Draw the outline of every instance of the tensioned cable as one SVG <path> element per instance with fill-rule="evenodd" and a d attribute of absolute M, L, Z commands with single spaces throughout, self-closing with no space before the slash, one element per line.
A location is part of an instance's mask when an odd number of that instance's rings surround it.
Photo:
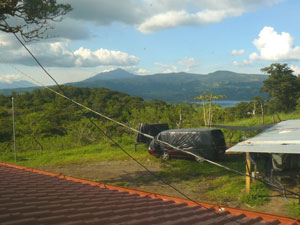
<path fill-rule="evenodd" d="M 182 192 L 164 180 L 160 177 L 151 172 L 151 171 L 132 156 L 121 146 L 111 137 L 108 135 L 97 125 L 90 119 L 88 120 L 99 129 L 103 135 L 104 135 L 115 144 L 126 154 L 137 163 L 141 166 L 150 174 L 158 179 L 162 182 L 170 187 L 176 191 L 189 200 L 193 202 L 202 207 L 207 208 L 196 201 L 192 199 Z M 124 124 L 114 120 L 113 119 L 106 116 L 81 104 L 81 103 L 77 102 L 70 98 L 44 85 L 39 82 L 35 81 L 35 82 L 39 83 L 44 87 L 49 90 L 79 106 L 93 112 L 98 115 L 109 120 L 118 124 L 131 130 L 139 133 L 143 135 L 152 139 L 154 139 L 154 137 L 150 135 L 141 132 Z M 158 142 L 166 145 L 178 151 L 190 154 L 191 155 L 202 160 L 223 168 L 230 171 L 238 173 L 244 176 L 249 176 L 245 174 L 209 160 L 194 154 L 190 152 L 187 152 L 166 142 L 159 140 L 158 141 Z M 15 33 L 14 35 L 18 40 L 32 56 L 38 64 L 51 78 L 57 85 L 59 89 L 63 92 L 62 88 L 60 86 L 55 80 L 45 69 L 39 62 L 25 45 L 17 36 Z M 26 74 L 19 70 L 20 72 L 28 77 L 33 80 L 35 80 Z M 219 215 L 219 213 L 215 211 L 212 211 L 218 215 Z M 242 224 L 241 223 L 237 221 L 232 221 L 240 224 Z M 269 184 L 275 188 L 279 188 L 275 186 L 270 184 Z M 288 192 L 293 194 L 293 192 L 288 191 Z M 259 181 L 261 180 L 254 178 L 255 179 Z M 266 182 L 262 181 L 260 181 L 264 183 Z M 298 195 L 297 193 L 294 194 Z"/>
<path fill-rule="evenodd" d="M 265 181 L 239 171 L 235 170 L 223 165 L 207 159 L 199 156 L 195 154 L 181 149 L 166 142 L 159 140 L 157 140 L 159 143 L 164 144 L 176 150 L 177 151 L 183 152 L 191 155 L 216 166 L 220 167 L 224 169 L 238 174 L 245 177 L 250 177 L 250 178 L 258 181 L 265 184 L 278 190 L 284 191 L 287 193 L 289 193 L 297 196 L 300 197 L 300 195 L 297 193 L 287 190 Z M 36 80 L 27 74 L 26 74 L 14 66 L 14 65 L 10 65 L 25 76 L 46 89 L 60 96 L 60 97 L 64 98 L 81 107 L 98 115 L 112 122 L 116 122 L 112 119 L 76 101 L 58 92 L 53 89 L 48 87 L 42 83 Z M 139 131 L 133 128 L 129 127 L 131 130 L 153 139 L 155 138 L 152 136 Z M 124 124 L 117 121 L 116 120 L 117 123 L 122 126 L 127 128 L 128 126 Z M 101 130 L 102 133 L 106 136 L 107 134 Z M 117 143 L 113 143 L 117 145 L 119 144 Z M 95 123 L 94 125 L 98 127 Z"/>
<path fill-rule="evenodd" d="M 200 206 L 209 210 L 211 210 L 210 209 L 198 202 L 194 200 L 184 193 L 182 192 L 174 186 L 172 185 L 167 181 L 154 173 L 136 159 L 130 154 L 118 143 L 110 136 L 107 134 L 97 125 L 90 119 L 88 120 L 94 125 L 95 125 L 98 130 L 114 144 L 118 147 L 127 155 L 138 164 L 142 167 L 151 175 L 160 181 L 164 184 L 170 187 L 178 193 L 182 195 L 182 196 Z M 13 65 L 10 65 L 13 67 L 22 74 L 30 79 L 35 82 L 35 83 L 40 85 L 54 93 L 66 99 L 71 101 L 75 104 L 78 105 L 78 103 L 77 102 L 58 92 L 48 87 L 34 79 L 17 68 Z M 216 211 L 211 211 L 214 213 L 219 216 L 221 214 L 220 213 Z M 242 224 L 241 223 L 237 221 L 232 221 L 240 224 Z M 219 208 L 221 209 L 220 205 Z"/>
<path fill-rule="evenodd" d="M 176 150 L 177 151 L 183 152 L 187 154 L 189 154 L 199 159 L 232 172 L 234 172 L 246 177 L 249 177 L 272 187 L 276 189 L 282 190 L 282 188 L 274 185 L 265 181 L 251 176 L 241 172 L 215 162 L 204 158 L 197 155 L 191 152 L 185 151 L 181 149 L 166 142 L 160 140 L 156 140 L 160 143 L 168 146 Z M 35 82 L 39 83 L 44 87 L 49 90 L 79 106 L 88 110 L 108 120 L 128 129 L 141 134 L 151 139 L 154 139 L 154 137 L 150 135 L 144 133 L 115 120 L 100 113 L 74 100 L 46 86 L 35 80 Z M 41 64 L 37 59 L 26 46 L 18 37 L 14 32 L 13 34 L 16 38 L 29 53 L 37 63 L 43 70 L 55 83 L 59 88 L 62 92 L 62 90 L 60 86 L 56 81 L 47 71 Z M 300 195 L 299 194 L 285 189 L 285 193 L 290 193 L 300 197 Z M 91 120 L 90 120 L 103 134 L 107 135 L 106 133 Z M 33 80 L 30 76 L 26 75 L 28 77 Z M 4 20 L 7 25 L 8 25 L 6 21 Z M 23 72 L 21 73 L 25 75 Z"/>

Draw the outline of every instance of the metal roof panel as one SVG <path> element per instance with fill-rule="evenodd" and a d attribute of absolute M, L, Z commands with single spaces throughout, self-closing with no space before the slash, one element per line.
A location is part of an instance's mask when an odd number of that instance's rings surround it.
<path fill-rule="evenodd" d="M 286 120 L 288 121 L 283 121 L 267 129 L 254 137 L 239 143 L 236 145 L 226 150 L 226 152 L 242 152 L 265 153 L 279 153 L 296 154 L 300 154 L 300 120 Z"/>

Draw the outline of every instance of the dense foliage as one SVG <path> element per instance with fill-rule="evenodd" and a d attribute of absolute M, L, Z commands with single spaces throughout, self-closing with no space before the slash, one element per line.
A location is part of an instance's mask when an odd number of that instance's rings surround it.
<path fill-rule="evenodd" d="M 272 105 L 273 111 L 280 111 L 289 112 L 295 110 L 300 94 L 300 78 L 293 75 L 293 71 L 285 64 L 274 63 L 269 66 L 262 69 L 262 70 L 270 75 L 268 79 L 264 81 L 264 85 L 261 91 L 268 92 L 270 100 L 270 105 Z"/>
<path fill-rule="evenodd" d="M 135 136 L 136 134 L 85 109 L 81 111 L 78 106 L 46 89 L 36 89 L 32 93 L 26 92 L 22 94 L 13 93 L 11 96 L 0 95 L 0 144 L 0 152 L 13 151 L 11 97 L 14 97 L 17 144 L 18 151 L 53 149 L 61 149 L 86 145 L 97 142 L 104 138 L 97 128 L 90 123 L 89 119 L 94 121 L 98 125 L 107 133 L 115 137 L 120 137 L 128 135 Z M 205 125 L 203 110 L 203 106 L 195 103 L 187 104 L 170 104 L 160 100 L 145 101 L 139 97 L 135 97 L 122 93 L 103 88 L 82 88 L 65 86 L 63 89 L 64 94 L 96 111 L 136 129 L 139 123 L 167 123 L 170 128 L 183 128 L 200 127 Z M 269 113 L 268 104 L 262 104 L 263 101 L 261 97 L 257 97 L 249 102 L 242 102 L 234 107 L 228 108 L 221 108 L 219 105 L 207 103 L 208 108 L 210 112 L 210 119 L 212 124 L 228 124 L 253 126 L 264 123 L 264 119 L 260 120 L 264 109 Z M 250 133 L 244 132 L 233 132 L 229 130 L 224 130 L 225 137 L 228 145 L 240 141 L 245 137 L 256 134 L 254 132 Z M 250 122 L 247 124 L 239 124 L 240 119 L 256 117 L 255 122 Z M 270 123 L 274 122 L 274 116 L 272 121 L 270 120 L 265 123 Z"/>
<path fill-rule="evenodd" d="M 0 95 L 0 115 L 0 139 L 1 151 L 8 150 L 12 150 L 12 128 L 11 97 L 14 96 L 15 108 L 17 142 L 19 150 L 40 149 L 40 150 L 52 148 L 57 149 L 85 145 L 96 141 L 104 137 L 97 130 L 87 119 L 91 119 L 112 136 L 122 136 L 122 134 L 136 135 L 131 132 L 111 122 L 106 120 L 95 114 L 86 110 L 81 111 L 76 105 L 46 89 L 38 89 L 30 93 L 19 94 L 15 93 L 10 96 Z M 64 93 L 73 99 L 103 114 L 137 129 L 139 123 L 168 123 L 170 128 L 185 127 L 199 127 L 204 125 L 202 110 L 197 104 L 169 104 L 161 100 L 145 101 L 139 97 L 134 97 L 121 93 L 102 88 L 85 88 L 63 87 Z M 247 109 L 244 104 L 251 108 L 250 103 L 242 103 L 235 108 L 222 109 L 218 106 L 212 108 L 212 118 L 213 122 L 224 121 L 229 121 L 235 118 L 248 118 Z M 183 117 L 180 123 L 180 113 Z"/>
<path fill-rule="evenodd" d="M 57 21 L 61 20 L 61 16 L 65 15 L 67 13 L 71 10 L 71 6 L 68 4 L 59 4 L 54 0 L 1 0 L 0 5 L 0 30 L 9 33 L 20 33 L 23 38 L 28 41 L 35 39 L 46 37 L 44 35 L 48 29 L 51 29 L 51 24 L 48 23 L 52 21 Z M 11 18 L 15 19 L 13 22 L 9 23 Z"/>

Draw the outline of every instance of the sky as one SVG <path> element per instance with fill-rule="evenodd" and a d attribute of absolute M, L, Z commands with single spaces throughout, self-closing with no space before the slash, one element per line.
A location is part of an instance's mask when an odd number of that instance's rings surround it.
<path fill-rule="evenodd" d="M 58 2 L 71 4 L 73 10 L 65 16 L 62 21 L 51 24 L 54 28 L 47 33 L 50 38 L 26 43 L 27 46 L 46 69 L 60 83 L 73 82 L 83 80 L 99 73 L 121 68 L 139 75 L 147 75 L 157 73 L 184 72 L 206 74 L 221 70 L 228 70 L 236 72 L 261 74 L 260 69 L 274 63 L 287 63 L 294 71 L 294 75 L 300 74 L 300 32 L 298 24 L 300 20 L 300 0 L 121 0 L 59 0 Z M 30 80 L 22 74 L 27 74 L 43 84 L 48 85 L 53 83 L 12 35 L 0 31 L 0 82 L 11 82 L 17 80 Z M 14 24 L 14 17 L 7 21 Z"/>

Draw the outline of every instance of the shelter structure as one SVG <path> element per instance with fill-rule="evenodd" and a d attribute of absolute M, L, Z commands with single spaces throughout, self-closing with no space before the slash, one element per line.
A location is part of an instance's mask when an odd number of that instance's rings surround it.
<path fill-rule="evenodd" d="M 282 170 L 285 168 L 291 168 L 299 166 L 300 152 L 300 120 L 285 120 L 287 121 L 282 121 L 268 128 L 256 136 L 254 137 L 239 143 L 236 145 L 226 150 L 227 153 L 246 153 L 247 164 L 246 167 L 246 173 L 250 175 L 251 166 L 250 159 L 250 153 L 257 153 L 261 154 L 270 155 L 270 163 L 273 163 L 273 168 L 277 170 Z M 246 177 L 246 183 L 247 189 L 249 192 L 250 184 L 250 177 Z"/>

